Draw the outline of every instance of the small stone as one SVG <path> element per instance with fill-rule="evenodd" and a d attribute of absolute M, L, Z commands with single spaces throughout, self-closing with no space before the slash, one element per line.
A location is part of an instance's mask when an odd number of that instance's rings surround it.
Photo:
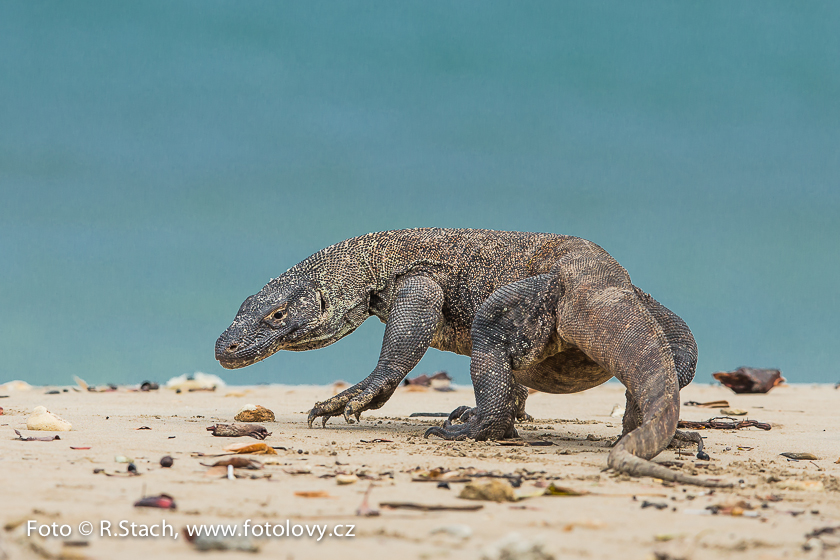
<path fill-rule="evenodd" d="M 458 497 L 464 499 L 492 501 L 498 502 L 509 501 L 518 501 L 512 487 L 508 482 L 496 479 L 493 479 L 485 483 L 478 483 L 472 482 L 467 484 L 462 490 Z"/>
<path fill-rule="evenodd" d="M 234 419 L 239 422 L 275 422 L 275 416 L 272 411 L 260 405 L 247 404 L 239 410 Z"/>
<path fill-rule="evenodd" d="M 358 477 L 354 474 L 340 474 L 335 477 L 337 485 L 347 485 L 352 484 L 358 481 Z"/>
<path fill-rule="evenodd" d="M 164 456 L 160 461 L 160 465 L 164 468 L 171 468 L 174 463 L 174 459 L 170 456 Z"/>

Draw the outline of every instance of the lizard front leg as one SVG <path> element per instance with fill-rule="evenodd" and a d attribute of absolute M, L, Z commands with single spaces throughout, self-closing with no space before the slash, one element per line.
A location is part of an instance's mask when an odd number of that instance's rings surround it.
<path fill-rule="evenodd" d="M 315 419 L 320 417 L 324 426 L 330 417 L 343 415 L 348 423 L 353 423 L 352 416 L 358 421 L 363 411 L 380 408 L 391 396 L 402 380 L 420 360 L 430 345 L 434 333 L 442 317 L 443 292 L 439 285 L 424 275 L 403 278 L 396 290 L 394 300 L 387 321 L 380 357 L 376 368 L 366 379 L 329 399 L 315 404 L 307 417 L 310 428 Z"/>
<path fill-rule="evenodd" d="M 557 286 L 547 274 L 524 279 L 500 288 L 487 299 L 476 314 L 471 330 L 472 343 L 471 372 L 477 406 L 472 409 L 462 407 L 453 412 L 443 426 L 430 428 L 424 436 L 434 435 L 449 440 L 472 439 L 481 440 L 517 437 L 513 421 L 524 413 L 524 402 L 528 389 L 516 382 L 513 371 L 527 366 L 540 355 L 555 326 L 554 309 L 557 297 Z M 461 424 L 451 423 L 456 418 L 461 419 Z"/>

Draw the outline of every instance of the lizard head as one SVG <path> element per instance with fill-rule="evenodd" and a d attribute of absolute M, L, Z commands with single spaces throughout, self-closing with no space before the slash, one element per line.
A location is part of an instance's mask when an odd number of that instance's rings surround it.
<path fill-rule="evenodd" d="M 284 274 L 268 283 L 260 292 L 247 298 L 242 304 L 233 322 L 218 339 L 215 346 L 215 356 L 222 366 L 229 369 L 241 368 L 262 360 L 282 349 L 291 350 L 305 350 L 329 344 L 328 328 L 330 312 L 324 296 L 311 279 L 301 276 Z"/>

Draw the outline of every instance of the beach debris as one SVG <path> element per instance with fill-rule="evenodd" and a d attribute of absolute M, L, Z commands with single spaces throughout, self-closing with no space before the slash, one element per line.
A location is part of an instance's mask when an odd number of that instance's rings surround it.
<path fill-rule="evenodd" d="M 622 418 L 625 413 L 625 405 L 620 405 L 616 404 L 618 405 L 614 405 L 610 413 L 610 417 L 617 418 Z"/>
<path fill-rule="evenodd" d="M 259 548 L 251 538 L 246 536 L 209 536 L 204 534 L 198 535 L 193 534 L 185 527 L 181 532 L 185 537 L 194 547 L 197 551 L 241 551 L 254 553 L 259 552 Z M 239 535 L 243 535 L 240 530 Z"/>
<path fill-rule="evenodd" d="M 89 450 L 92 448 L 89 446 L 83 446 L 79 447 L 75 446 L 70 446 L 70 449 L 75 450 Z"/>
<path fill-rule="evenodd" d="M 553 481 L 544 491 L 544 495 L 551 496 L 566 496 L 570 497 L 587 495 L 590 492 L 583 490 L 576 490 L 568 487 L 556 485 Z"/>
<path fill-rule="evenodd" d="M 19 440 L 24 441 L 49 441 L 60 440 L 60 437 L 57 435 L 53 436 L 35 437 L 23 437 L 19 431 L 16 429 L 14 430 L 17 435 Z"/>
<path fill-rule="evenodd" d="M 551 446 L 555 445 L 553 442 L 549 441 L 538 440 L 534 441 L 516 440 L 504 440 L 496 442 L 498 446 L 532 446 L 536 447 L 545 446 Z M 598 441 L 596 440 L 590 440 L 593 441 Z"/>
<path fill-rule="evenodd" d="M 393 443 L 393 440 L 388 439 L 376 438 L 372 440 L 368 440 L 360 439 L 361 444 L 362 443 Z"/>
<path fill-rule="evenodd" d="M 409 417 L 434 417 L 438 418 L 439 417 L 448 418 L 451 413 L 445 412 L 417 412 L 409 414 Z"/>
<path fill-rule="evenodd" d="M 133 463 L 134 459 L 123 455 L 119 455 L 114 458 L 115 462 L 120 463 Z"/>
<path fill-rule="evenodd" d="M 439 371 L 432 375 L 422 374 L 416 377 L 410 379 L 408 378 L 404 380 L 404 386 L 426 387 L 430 387 L 435 390 L 446 392 L 455 390 L 451 386 L 452 378 L 444 371 Z"/>
<path fill-rule="evenodd" d="M 151 430 L 152 428 L 148 426 L 143 426 L 136 428 L 136 430 Z"/>
<path fill-rule="evenodd" d="M 0 407 L 0 415 L 3 415 L 4 411 L 3 407 Z"/>
<path fill-rule="evenodd" d="M 146 392 L 160 389 L 159 388 L 159 384 L 154 382 L 149 381 L 145 381 L 140 384 L 139 390 L 142 392 Z"/>
<path fill-rule="evenodd" d="M 379 510 L 369 507 L 369 496 L 375 484 L 370 483 L 367 489 L 364 494 L 362 502 L 359 507 L 356 511 L 356 516 L 367 517 L 379 516 L 380 514 Z"/>
<path fill-rule="evenodd" d="M 339 485 L 348 485 L 356 483 L 359 479 L 358 475 L 352 474 L 339 474 L 335 476 L 336 483 Z"/>
<path fill-rule="evenodd" d="M 261 454 L 276 455 L 277 451 L 264 442 L 257 442 L 253 443 L 238 443 L 229 445 L 223 448 L 224 451 L 240 454 Z"/>
<path fill-rule="evenodd" d="M 69 431 L 73 428 L 69 422 L 50 412 L 43 406 L 36 406 L 32 414 L 27 420 L 27 429 L 31 430 L 50 431 Z"/>
<path fill-rule="evenodd" d="M 470 482 L 471 478 L 465 476 L 458 471 L 450 471 L 440 467 L 434 469 L 423 471 L 423 470 L 413 472 L 412 481 L 417 482 L 435 482 L 439 481 L 456 482 Z"/>
<path fill-rule="evenodd" d="M 165 385 L 165 388 L 179 392 L 201 390 L 208 390 L 212 391 L 219 387 L 224 387 L 225 383 L 222 379 L 215 375 L 196 372 L 193 374 L 185 374 L 171 378 Z"/>
<path fill-rule="evenodd" d="M 776 483 L 776 485 L 779 489 L 795 491 L 805 491 L 820 492 L 825 490 L 823 482 L 819 480 L 787 480 Z"/>
<path fill-rule="evenodd" d="M 275 416 L 272 411 L 260 405 L 247 404 L 239 410 L 234 419 L 239 422 L 275 422 Z"/>
<path fill-rule="evenodd" d="M 151 496 L 145 497 L 134 503 L 134 507 L 145 507 L 167 509 L 176 509 L 176 504 L 173 497 L 166 494 L 161 494 L 156 496 Z"/>
<path fill-rule="evenodd" d="M 304 467 L 292 469 L 284 469 L 284 473 L 292 475 L 304 475 L 311 474 L 311 468 L 307 466 L 308 467 Z"/>
<path fill-rule="evenodd" d="M 462 499 L 478 500 L 499 502 L 508 501 L 518 501 L 512 486 L 508 482 L 498 479 L 492 479 L 484 483 L 472 482 L 468 483 L 462 490 L 458 497 Z"/>
<path fill-rule="evenodd" d="M 786 452 L 780 454 L 780 455 L 792 460 L 819 460 L 819 457 L 811 453 L 802 453 L 790 452 Z"/>
<path fill-rule="evenodd" d="M 239 437 L 248 436 L 262 440 L 271 435 L 264 426 L 241 423 L 239 424 L 236 423 L 232 424 L 216 424 L 206 428 L 207 431 L 211 431 L 213 436 L 226 437 Z"/>
<path fill-rule="evenodd" d="M 296 496 L 306 498 L 334 498 L 326 491 L 321 490 L 319 491 L 295 491 L 294 494 Z"/>
<path fill-rule="evenodd" d="M 139 475 L 136 465 L 132 462 L 127 464 L 127 472 L 132 474 Z"/>
<path fill-rule="evenodd" d="M 705 509 L 710 511 L 714 515 L 724 515 L 750 517 L 758 517 L 759 513 L 755 510 L 751 503 L 745 500 L 736 497 L 721 503 L 708 506 Z"/>
<path fill-rule="evenodd" d="M 472 505 L 439 505 L 423 504 L 412 502 L 380 502 L 379 505 L 381 508 L 394 509 L 406 509 L 424 511 L 477 511 L 483 508 L 484 506 L 480 504 Z"/>
<path fill-rule="evenodd" d="M 731 372 L 718 372 L 713 374 L 713 377 L 732 390 L 736 393 L 767 393 L 774 387 L 786 381 L 781 375 L 780 370 L 772 369 L 765 369 L 745 367 L 741 367 L 736 370 Z"/>
<path fill-rule="evenodd" d="M 25 381 L 17 380 L 13 380 L 0 385 L 0 391 L 30 391 L 33 387 Z"/>
<path fill-rule="evenodd" d="M 740 409 L 725 408 L 720 410 L 721 413 L 728 416 L 744 416 L 748 414 L 748 411 Z"/>
<path fill-rule="evenodd" d="M 659 510 L 668 509 L 668 503 L 655 502 L 644 500 L 641 505 L 641 509 L 645 509 L 651 507 Z"/>
<path fill-rule="evenodd" d="M 806 541 L 802 548 L 807 551 L 817 548 L 821 550 L 826 549 L 834 549 L 840 547 L 840 535 L 835 536 L 836 533 L 840 533 L 840 526 L 831 527 L 832 526 L 828 526 L 816 529 L 805 535 Z"/>
<path fill-rule="evenodd" d="M 468 539 L 472 536 L 473 532 L 470 526 L 463 524 L 452 524 L 450 525 L 444 525 L 433 528 L 429 533 L 433 535 L 438 534 L 443 534 L 462 540 Z"/>
<path fill-rule="evenodd" d="M 482 550 L 481 560 L 555 560 L 555 556 L 549 552 L 545 550 L 545 545 L 542 541 L 537 539 L 531 540 L 518 533 L 510 533 L 499 541 L 487 547 Z"/>
<path fill-rule="evenodd" d="M 174 463 L 174 459 L 170 456 L 165 456 L 161 458 L 160 463 L 161 467 L 166 468 L 170 468 L 172 467 Z"/>
<path fill-rule="evenodd" d="M 74 382 L 83 390 L 85 391 L 89 391 L 90 387 L 86 381 L 79 377 L 74 375 L 73 378 Z"/>
<path fill-rule="evenodd" d="M 731 406 L 727 400 L 716 400 L 712 401 L 701 403 L 697 401 L 687 401 L 683 403 L 683 406 L 691 406 L 707 408 L 723 408 Z"/>
<path fill-rule="evenodd" d="M 241 468 L 245 469 L 256 470 L 264 468 L 263 464 L 257 460 L 239 456 L 235 456 L 219 460 L 211 465 L 201 463 L 202 466 L 211 467 L 220 467 L 218 466 L 226 467 L 231 466 L 235 468 Z"/>
<path fill-rule="evenodd" d="M 738 420 L 728 417 L 714 417 L 707 421 L 703 422 L 697 422 L 680 420 L 678 423 L 678 428 L 683 428 L 696 430 L 709 429 L 715 429 L 734 430 L 751 427 L 755 427 L 766 431 L 771 429 L 771 424 L 751 420 Z M 729 423 L 720 419 L 727 419 L 731 421 Z"/>

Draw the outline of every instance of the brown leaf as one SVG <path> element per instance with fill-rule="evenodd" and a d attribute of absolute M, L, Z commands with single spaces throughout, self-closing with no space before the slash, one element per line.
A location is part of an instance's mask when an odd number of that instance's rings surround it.
<path fill-rule="evenodd" d="M 274 449 L 264 442 L 258 442 L 256 443 L 239 443 L 230 445 L 223 448 L 224 451 L 240 454 L 278 454 Z"/>
<path fill-rule="evenodd" d="M 779 370 L 742 367 L 732 372 L 718 372 L 713 374 L 713 377 L 732 390 L 736 393 L 766 393 L 776 386 L 785 381 Z"/>
<path fill-rule="evenodd" d="M 297 491 L 293 493 L 296 496 L 307 498 L 334 498 L 326 491 Z"/>

